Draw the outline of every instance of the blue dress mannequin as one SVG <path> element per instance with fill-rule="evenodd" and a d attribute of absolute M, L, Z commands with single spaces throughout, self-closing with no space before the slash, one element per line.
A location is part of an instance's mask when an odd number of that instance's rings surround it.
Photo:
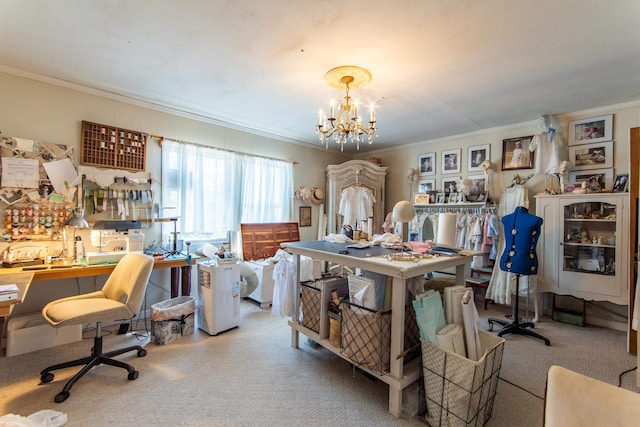
<path fill-rule="evenodd" d="M 502 221 L 504 228 L 506 245 L 503 253 L 500 259 L 500 268 L 504 271 L 510 272 L 521 275 L 533 275 L 537 274 L 538 266 L 538 260 L 536 252 L 536 247 L 543 221 L 540 217 L 530 214 L 526 208 L 522 207 L 517 207 L 512 213 L 503 217 Z"/>
<path fill-rule="evenodd" d="M 501 256 L 499 265 L 501 270 L 516 274 L 516 294 L 511 322 L 493 318 L 488 319 L 490 330 L 493 330 L 493 323 L 497 323 L 503 326 L 502 330 L 497 333 L 501 337 L 506 334 L 517 334 L 535 337 L 544 341 L 546 345 L 550 345 L 550 340 L 526 328 L 533 328 L 534 324 L 530 322 L 520 322 L 518 309 L 519 281 L 521 275 L 536 275 L 538 270 L 538 260 L 536 250 L 537 243 L 540 233 L 543 219 L 528 212 L 525 207 L 519 206 L 511 213 L 502 217 L 505 236 L 505 249 Z"/>

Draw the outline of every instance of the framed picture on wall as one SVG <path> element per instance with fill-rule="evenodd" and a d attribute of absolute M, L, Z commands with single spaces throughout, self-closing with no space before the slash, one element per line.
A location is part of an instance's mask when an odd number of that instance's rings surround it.
<path fill-rule="evenodd" d="M 588 144 L 597 142 L 612 141 L 613 119 L 613 115 L 607 115 L 603 116 L 579 120 L 569 122 L 569 132 L 568 145 Z"/>
<path fill-rule="evenodd" d="M 442 153 L 442 174 L 460 173 L 461 169 L 460 165 L 461 159 L 461 149 L 453 149 L 451 150 L 444 150 Z"/>
<path fill-rule="evenodd" d="M 578 145 L 569 147 L 569 156 L 570 170 L 582 170 L 606 168 L 613 167 L 613 141 L 608 141 L 606 142 Z"/>
<path fill-rule="evenodd" d="M 529 149 L 529 145 L 534 135 L 522 137 L 512 138 L 503 140 L 502 170 L 508 170 L 531 169 L 534 167 L 534 158 L 533 154 Z"/>
<path fill-rule="evenodd" d="M 300 227 L 306 227 L 311 226 L 311 207 L 309 206 L 301 206 L 299 209 L 299 221 Z"/>
<path fill-rule="evenodd" d="M 418 182 L 418 192 L 422 194 L 425 194 L 435 190 L 435 179 L 431 178 L 433 179 L 420 179 Z"/>
<path fill-rule="evenodd" d="M 481 145 L 469 147 L 468 152 L 468 166 L 467 170 L 471 172 L 472 171 L 482 171 L 480 166 L 484 160 L 490 160 L 490 147 L 489 143 L 484 145 Z"/>
<path fill-rule="evenodd" d="M 435 152 L 431 152 L 433 153 L 428 153 L 419 155 L 419 176 L 426 176 L 435 175 L 436 165 Z"/>
<path fill-rule="evenodd" d="M 471 187 L 467 200 L 471 202 L 476 202 L 485 201 L 487 196 L 486 177 L 485 175 L 476 175 L 467 177 L 472 181 Z M 482 197 L 479 198 L 480 194 Z"/>
<path fill-rule="evenodd" d="M 447 196 L 449 193 L 453 193 L 456 192 L 457 185 L 460 179 L 460 177 L 452 177 L 448 178 L 442 178 L 442 190 Z"/>

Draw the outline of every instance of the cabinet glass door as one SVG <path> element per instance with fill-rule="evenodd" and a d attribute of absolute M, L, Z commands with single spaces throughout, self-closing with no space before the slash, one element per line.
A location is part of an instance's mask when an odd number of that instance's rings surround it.
<path fill-rule="evenodd" d="M 570 203 L 564 206 L 564 230 L 563 271 L 586 273 L 594 275 L 615 276 L 616 262 L 616 240 L 617 206 L 606 201 L 588 201 L 576 203 Z"/>

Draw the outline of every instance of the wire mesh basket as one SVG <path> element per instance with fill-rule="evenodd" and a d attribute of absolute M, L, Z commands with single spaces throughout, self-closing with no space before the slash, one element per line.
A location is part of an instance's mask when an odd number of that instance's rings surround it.
<path fill-rule="evenodd" d="M 443 349 L 426 340 L 422 340 L 422 357 L 427 411 L 426 422 L 432 426 L 483 426 L 491 416 L 500 371 L 505 340 L 492 334 L 479 330 L 480 341 L 484 355 L 477 362 Z"/>
<path fill-rule="evenodd" d="M 391 321 L 391 311 L 376 311 L 348 302 L 342 302 L 340 306 L 342 315 L 342 335 L 341 339 L 342 347 L 341 352 L 353 362 L 366 367 L 375 372 L 382 374 L 389 371 L 390 367 Z"/>

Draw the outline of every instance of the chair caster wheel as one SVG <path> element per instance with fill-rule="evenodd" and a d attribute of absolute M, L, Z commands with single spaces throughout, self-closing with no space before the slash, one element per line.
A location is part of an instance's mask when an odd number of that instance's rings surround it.
<path fill-rule="evenodd" d="M 66 391 L 62 391 L 55 396 L 55 399 L 54 399 L 56 403 L 61 403 L 68 399 L 68 398 L 70 395 L 70 393 Z"/>
<path fill-rule="evenodd" d="M 137 351 L 137 356 L 139 357 L 143 357 L 147 355 L 147 351 L 145 349 L 141 349 Z"/>
<path fill-rule="evenodd" d="M 129 380 L 135 380 L 137 379 L 139 375 L 139 371 L 135 370 L 131 372 L 129 372 L 128 377 Z"/>
<path fill-rule="evenodd" d="M 51 382 L 54 378 L 54 374 L 50 373 L 46 373 L 42 375 L 40 379 L 42 383 L 47 383 Z"/>

